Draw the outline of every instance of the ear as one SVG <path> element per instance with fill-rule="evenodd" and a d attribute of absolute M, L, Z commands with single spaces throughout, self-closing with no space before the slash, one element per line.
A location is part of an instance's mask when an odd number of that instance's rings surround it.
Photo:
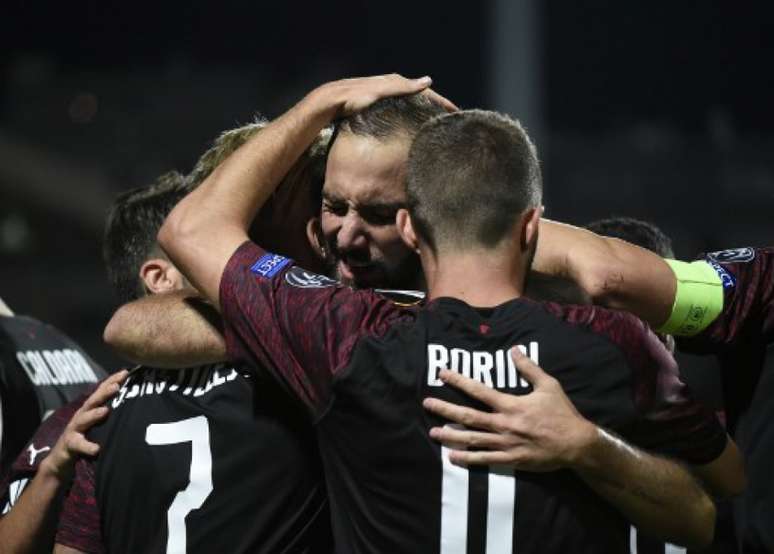
<path fill-rule="evenodd" d="M 401 238 L 406 245 L 419 255 L 419 242 L 414 229 L 411 217 L 407 209 L 401 207 L 396 214 L 396 224 L 398 232 Z"/>
<path fill-rule="evenodd" d="M 152 258 L 143 263 L 139 271 L 139 275 L 144 284 L 146 291 L 150 294 L 155 294 L 177 290 L 184 288 L 186 282 L 184 277 L 171 262 L 162 258 Z"/>
<path fill-rule="evenodd" d="M 536 245 L 538 235 L 539 223 L 541 217 L 544 211 L 544 206 L 539 206 L 541 207 L 532 208 L 526 211 L 522 220 L 521 246 L 523 250 L 528 250 Z"/>
<path fill-rule="evenodd" d="M 307 221 L 306 228 L 306 234 L 309 244 L 320 259 L 325 260 L 328 254 L 324 245 L 324 241 L 319 217 L 312 217 Z"/>

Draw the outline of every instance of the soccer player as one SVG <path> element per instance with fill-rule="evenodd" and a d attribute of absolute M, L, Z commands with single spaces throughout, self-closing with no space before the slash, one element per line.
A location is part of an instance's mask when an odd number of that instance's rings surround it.
<path fill-rule="evenodd" d="M 127 371 L 119 371 L 103 381 L 90 396 L 84 396 L 58 409 L 39 427 L 26 447 L 14 462 L 0 485 L 0 553 L 51 551 L 53 546 L 57 520 L 63 494 L 70 487 L 76 459 L 81 456 L 93 456 L 99 452 L 99 445 L 86 439 L 84 434 L 108 414 L 104 404 L 118 391 L 120 382 L 126 378 Z"/>
<path fill-rule="evenodd" d="M 436 437 L 453 451 L 449 454 L 460 463 L 484 465 L 497 461 L 501 463 L 512 463 L 517 460 L 513 455 L 518 447 L 519 429 L 526 424 L 520 420 L 521 416 L 512 409 L 509 395 L 486 389 L 474 381 L 459 374 L 449 372 L 443 376 L 444 382 L 481 401 L 492 411 L 501 415 L 501 422 L 507 419 L 508 424 L 500 426 L 499 436 L 488 434 L 488 441 L 496 448 L 474 452 L 464 450 L 472 445 L 472 441 L 481 441 L 485 433 L 495 433 L 492 414 L 441 402 L 428 402 L 427 407 L 435 413 L 457 423 L 465 423 L 474 433 L 461 433 L 445 428 L 435 430 Z M 647 249 L 665 258 L 674 258 L 671 239 L 652 223 L 628 217 L 609 217 L 588 224 L 584 227 L 602 236 L 618 238 Z M 718 523 L 711 552 L 731 553 L 736 551 L 729 509 L 730 504 L 726 499 L 718 503 Z M 633 526 L 631 535 L 632 551 L 641 554 L 662 554 L 666 552 L 674 553 L 684 551 L 673 545 L 664 544 L 637 533 Z M 670 335 L 659 335 L 670 353 L 674 350 L 674 338 Z"/>
<path fill-rule="evenodd" d="M 400 310 L 379 296 L 322 281 L 311 287 L 296 281 L 300 271 L 285 257 L 269 253 L 247 240 L 246 230 L 261 200 L 261 188 L 283 174 L 317 132 L 317 125 L 364 107 L 382 95 L 413 93 L 426 87 L 429 81 L 387 77 L 339 81 L 318 88 L 254 139 L 248 153 L 263 161 L 248 187 L 231 173 L 244 155 L 226 161 L 219 178 L 208 180 L 178 205 L 160 230 L 159 241 L 191 281 L 223 311 L 230 353 L 237 359 L 272 361 L 271 374 L 308 406 L 316 426 L 327 473 L 337 547 L 345 552 L 423 551 L 430 552 L 628 551 L 628 525 L 620 514 L 588 489 L 586 483 L 606 498 L 620 500 L 626 516 L 647 514 L 651 531 L 661 527 L 675 541 L 703 544 L 710 538 L 715 508 L 689 475 L 653 456 L 628 448 L 575 412 L 562 454 L 550 456 L 541 469 L 575 469 L 548 473 L 471 472 L 454 466 L 426 439 L 429 428 L 438 422 L 423 417 L 420 401 L 424 395 L 449 397 L 436 373 L 448 363 L 514 395 L 528 393 L 529 387 L 506 361 L 506 350 L 515 343 L 546 360 L 580 411 L 647 445 L 697 463 L 713 460 L 726 448 L 726 438 L 719 424 L 688 399 L 664 348 L 637 320 L 620 313 L 536 305 L 519 299 L 538 225 L 539 173 L 533 149 L 520 127 L 504 117 L 482 111 L 443 116 L 422 128 L 410 151 L 408 177 L 410 211 L 398 210 L 398 226 L 405 241 L 420 252 L 432 302 L 424 311 Z M 612 480 L 627 479 L 634 467 L 647 464 L 669 483 L 670 502 L 650 504 L 661 491 L 644 493 L 593 479 L 595 468 L 616 461 L 601 472 Z M 441 219 L 424 220 L 440 203 L 448 210 Z M 435 141 L 448 125 L 448 140 Z"/>
<path fill-rule="evenodd" d="M 74 400 L 85 392 L 91 392 L 95 384 L 107 376 L 104 370 L 95 362 L 73 341 L 63 333 L 51 326 L 29 317 L 16 315 L 3 303 L 0 309 L 0 475 L 5 474 L 10 466 L 42 421 L 58 408 Z"/>
<path fill-rule="evenodd" d="M 288 398 L 275 386 L 255 384 L 254 374 L 230 363 L 189 368 L 173 372 L 147 367 L 135 368 L 111 403 L 108 420 L 89 436 L 102 446 L 99 457 L 78 462 L 75 482 L 65 502 L 57 536 L 59 551 L 101 552 L 330 552 L 332 548 L 327 500 L 314 437 L 308 424 L 295 415 Z M 105 237 L 105 258 L 112 283 L 125 301 L 143 294 L 163 294 L 184 289 L 186 281 L 155 244 L 155 234 L 170 209 L 186 191 L 181 177 L 174 173 L 163 176 L 156 185 L 126 192 L 118 198 L 109 215 Z M 249 135 L 260 130 L 260 125 L 241 131 Z"/>
<path fill-rule="evenodd" d="M 624 242 L 598 236 L 566 225 L 550 222 L 544 226 L 535 265 L 540 271 L 553 275 L 562 275 L 575 281 L 598 303 L 631 311 L 656 328 L 676 335 L 678 348 L 694 353 L 717 354 L 721 362 L 727 422 L 744 455 L 749 484 L 746 492 L 734 501 L 734 515 L 737 538 L 742 552 L 774 552 L 774 485 L 769 474 L 774 458 L 774 405 L 771 401 L 774 391 L 774 248 L 741 248 L 710 253 L 691 263 L 664 259 Z"/>

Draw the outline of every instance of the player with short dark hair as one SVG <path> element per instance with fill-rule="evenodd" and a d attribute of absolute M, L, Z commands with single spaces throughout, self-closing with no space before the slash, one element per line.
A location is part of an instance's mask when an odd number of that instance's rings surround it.
<path fill-rule="evenodd" d="M 599 219 L 587 224 L 585 228 L 599 235 L 620 239 L 649 250 L 664 258 L 674 258 L 674 253 L 671 239 L 660 229 L 652 223 L 634 218 L 622 216 Z"/>
<path fill-rule="evenodd" d="M 424 285 L 418 257 L 403 245 L 394 224 L 396 211 L 405 205 L 405 164 L 409 146 L 422 124 L 445 112 L 443 101 L 426 95 L 416 94 L 400 97 L 382 98 L 360 111 L 336 120 L 328 156 L 319 222 L 309 227 L 309 239 L 325 261 L 328 275 L 350 285 L 359 287 L 406 288 L 423 289 Z"/>
<path fill-rule="evenodd" d="M 631 311 L 656 328 L 675 335 L 678 348 L 697 354 L 717 354 L 721 363 L 724 394 L 724 406 L 728 425 L 744 456 L 749 482 L 747 490 L 733 502 L 736 534 L 741 552 L 774 552 L 774 529 L 770 523 L 774 517 L 774 486 L 770 476 L 774 455 L 774 403 L 770 402 L 774 390 L 774 247 L 741 248 L 709 253 L 690 263 L 665 259 L 624 242 L 599 236 L 565 225 L 549 222 L 544 228 L 536 264 L 541 272 L 569 277 L 579 284 L 597 303 Z"/>
<path fill-rule="evenodd" d="M 296 417 L 290 401 L 276 386 L 256 386 L 253 374 L 239 366 L 219 364 L 172 371 L 143 366 L 134 370 L 111 403 L 109 419 L 89 436 L 103 446 L 98 459 L 78 462 L 75 482 L 66 500 L 57 536 L 58 545 L 84 552 L 330 552 L 332 547 L 326 494 L 313 435 L 307 423 Z M 107 222 L 105 260 L 115 283 L 125 284 L 123 290 L 162 294 L 185 289 L 186 281 L 151 239 L 186 187 L 181 176 L 166 175 L 156 185 L 123 193 L 112 208 Z M 114 247 L 120 239 L 132 244 L 133 264 L 123 259 L 123 251 Z"/>
<path fill-rule="evenodd" d="M 686 543 L 705 544 L 711 536 L 713 504 L 683 469 L 625 446 L 580 415 L 564 397 L 562 418 L 572 429 L 563 429 L 562 454 L 553 453 L 530 469 L 553 470 L 543 474 L 499 469 L 476 472 L 453 466 L 440 448 L 428 441 L 428 430 L 441 421 L 425 416 L 421 402 L 424 396 L 450 398 L 453 393 L 438 380 L 438 372 L 448 365 L 494 387 L 534 401 L 524 375 L 507 359 L 510 346 L 521 345 L 560 380 L 580 412 L 646 446 L 697 464 L 716 459 L 727 443 L 721 426 L 689 398 L 664 347 L 634 317 L 587 307 L 570 308 L 536 304 L 519 298 L 537 234 L 540 198 L 524 199 L 525 211 L 513 215 L 511 227 L 486 230 L 486 245 L 473 236 L 451 257 L 447 247 L 436 252 L 413 224 L 413 211 L 398 210 L 398 227 L 408 247 L 419 250 L 429 285 L 430 303 L 424 310 L 401 309 L 374 293 L 349 289 L 329 280 L 298 279 L 304 270 L 246 240 L 246 229 L 261 201 L 262 188 L 284 173 L 315 133 L 317 124 L 368 105 L 375 97 L 414 93 L 427 87 L 429 81 L 387 77 L 334 82 L 314 91 L 222 166 L 220 177 L 207 180 L 176 207 L 160 231 L 159 242 L 193 282 L 223 312 L 229 351 L 235 359 L 272 361 L 265 369 L 306 405 L 316 426 L 329 486 L 337 548 L 344 552 L 621 552 L 628 551 L 628 525 L 623 515 L 589 490 L 590 485 L 606 499 L 628 497 L 621 508 L 628 517 L 648 512 L 650 526 Z M 603 474 L 614 481 L 632 476 L 632 468 L 648 463 L 671 484 L 666 503 L 650 504 L 657 489 L 643 496 L 593 479 L 595 465 L 635 453 L 634 460 Z M 440 117 L 422 128 L 414 144 L 435 140 L 438 126 L 460 126 L 448 138 L 496 155 L 463 128 L 492 128 L 489 113 L 466 112 Z M 509 202 L 473 181 L 467 197 L 474 213 L 482 202 Z M 258 154 L 263 162 L 250 186 L 233 176 L 242 161 Z M 536 174 L 530 157 L 505 172 L 518 189 L 520 176 Z M 549 397 L 561 398 L 561 387 L 554 381 Z M 206 209 L 213 204 L 221 208 L 217 214 Z"/>

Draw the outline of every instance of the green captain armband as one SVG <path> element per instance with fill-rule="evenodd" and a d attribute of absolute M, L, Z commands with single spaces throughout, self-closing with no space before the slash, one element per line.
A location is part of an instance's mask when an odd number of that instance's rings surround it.
<path fill-rule="evenodd" d="M 704 261 L 697 261 L 690 263 L 674 260 L 665 260 L 675 274 L 677 285 L 674 303 L 670 317 L 657 331 L 661 333 L 682 336 L 694 336 L 710 325 L 722 311 L 724 298 L 724 290 L 720 277 L 714 269 Z"/>

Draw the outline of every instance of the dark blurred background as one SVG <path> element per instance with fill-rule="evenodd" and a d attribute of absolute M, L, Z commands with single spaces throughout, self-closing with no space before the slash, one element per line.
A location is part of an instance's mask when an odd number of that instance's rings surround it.
<path fill-rule="evenodd" d="M 706 2 L 661 2 L 496 0 L 477 2 L 360 1 L 263 3 L 192 0 L 185 2 L 4 2 L 0 26 L 0 294 L 14 310 L 52 323 L 71 335 L 108 368 L 120 363 L 100 342 L 101 330 L 115 306 L 101 263 L 100 244 L 104 211 L 118 191 L 148 183 L 167 169 L 188 170 L 218 132 L 250 121 L 257 112 L 274 118 L 314 86 L 341 77 L 397 71 L 408 76 L 432 75 L 436 88 L 462 106 L 504 110 L 524 120 L 537 142 L 545 166 L 547 216 L 578 224 L 613 214 L 650 219 L 672 236 L 679 258 L 722 247 L 771 244 L 774 207 L 774 81 L 771 68 L 774 49 L 774 6 L 770 3 Z"/>

